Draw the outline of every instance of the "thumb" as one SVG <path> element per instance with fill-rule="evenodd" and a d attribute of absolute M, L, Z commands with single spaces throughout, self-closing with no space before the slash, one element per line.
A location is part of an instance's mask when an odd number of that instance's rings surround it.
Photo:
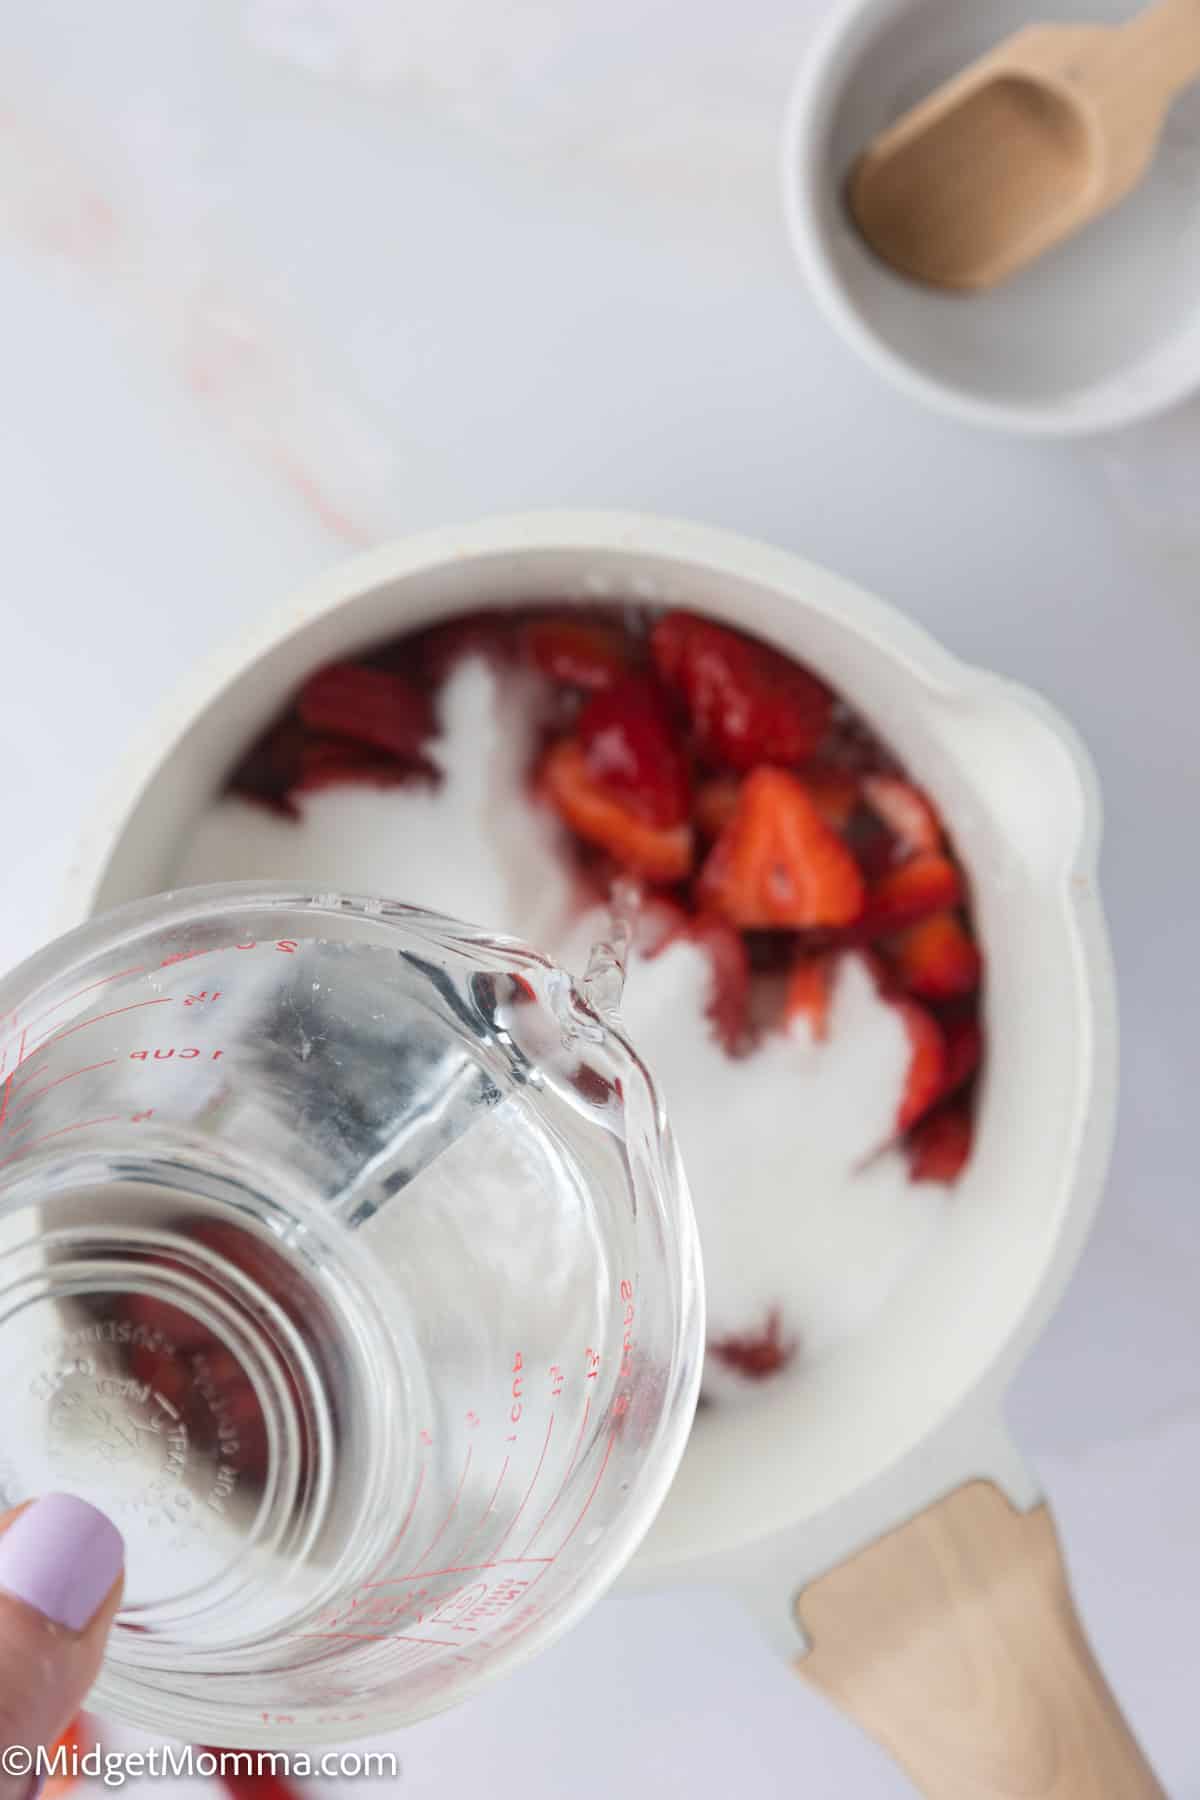
<path fill-rule="evenodd" d="M 122 1537 L 106 1516 L 88 1503 L 66 1494 L 49 1494 L 0 1520 L 0 1800 L 23 1800 L 38 1787 L 37 1747 L 50 1745 L 78 1709 L 99 1670 L 108 1633 L 120 1599 L 124 1557 Z"/>

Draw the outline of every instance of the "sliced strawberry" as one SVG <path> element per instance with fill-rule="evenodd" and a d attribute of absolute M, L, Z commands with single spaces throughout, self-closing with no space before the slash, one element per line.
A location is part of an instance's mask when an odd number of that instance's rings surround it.
<path fill-rule="evenodd" d="M 942 1027 L 946 1044 L 946 1072 L 944 1094 L 950 1094 L 963 1086 L 976 1072 L 982 1059 L 983 1039 L 978 1017 L 972 1014 L 943 1022 Z"/>
<path fill-rule="evenodd" d="M 890 961 L 902 986 L 910 992 L 932 999 L 950 998 L 972 992 L 978 984 L 981 970 L 981 955 L 957 915 L 950 912 L 940 912 L 920 921 L 889 941 L 887 948 Z"/>
<path fill-rule="evenodd" d="M 743 1047 L 747 1037 L 750 982 L 750 964 L 745 943 L 740 933 L 725 920 L 709 915 L 689 916 L 680 912 L 679 921 L 648 954 L 654 956 L 680 940 L 691 942 L 701 949 L 709 961 L 711 976 L 706 1015 L 714 1027 L 714 1034 L 731 1054 Z"/>
<path fill-rule="evenodd" d="M 795 963 L 788 980 L 785 1002 L 785 1021 L 789 1027 L 799 1020 L 804 1021 L 813 1042 L 824 1042 L 828 1036 L 830 1007 L 835 967 L 834 957 L 829 953 L 803 956 Z"/>
<path fill-rule="evenodd" d="M 95 1747 L 97 1739 L 96 1722 L 90 1713 L 81 1711 L 75 1715 L 51 1746 L 49 1752 L 50 1767 L 55 1767 L 57 1754 L 61 1749 L 65 1754 L 63 1773 L 51 1775 L 36 1783 L 33 1791 L 38 1793 L 40 1800 L 57 1800 L 75 1786 L 80 1776 L 72 1771 L 72 1765 L 80 1762 L 85 1755 Z"/>
<path fill-rule="evenodd" d="M 542 780 L 547 797 L 569 826 L 584 840 L 609 852 L 624 869 L 654 882 L 673 883 L 689 875 L 692 866 L 693 844 L 691 824 L 684 823 L 666 827 L 655 827 L 599 785 L 589 773 L 583 748 L 575 738 L 567 738 L 552 746 L 542 763 Z"/>
<path fill-rule="evenodd" d="M 849 924 L 863 912 L 864 883 L 851 854 L 823 821 L 803 782 L 781 770 L 765 767 L 754 770 L 743 783 L 736 811 L 710 851 L 699 876 L 697 891 L 700 901 L 738 925 L 749 928 L 804 927 Z"/>
<path fill-rule="evenodd" d="M 939 853 L 943 847 L 943 835 L 939 819 L 930 802 L 921 791 L 900 778 L 882 774 L 871 774 L 862 779 L 863 800 L 894 836 L 904 856 Z"/>
<path fill-rule="evenodd" d="M 734 1052 L 744 1043 L 747 1029 L 750 979 L 749 960 L 744 940 L 739 932 L 725 921 L 710 915 L 701 915 L 689 922 L 686 935 L 703 949 L 710 960 L 712 979 L 707 1016 L 714 1026 L 716 1034 L 727 1050 Z"/>
<path fill-rule="evenodd" d="M 493 663 L 507 663 L 515 654 L 518 638 L 518 621 L 512 613 L 495 609 L 483 609 L 461 615 L 401 640 L 394 650 L 381 659 L 385 667 L 397 669 L 438 685 L 459 662 L 468 657 L 479 657 Z"/>
<path fill-rule="evenodd" d="M 429 697 L 398 672 L 349 662 L 327 665 L 308 679 L 298 696 L 297 709 L 302 722 L 312 731 L 338 736 L 406 761 L 419 757 L 435 726 Z"/>
<path fill-rule="evenodd" d="M 882 875 L 871 887 L 867 898 L 864 927 L 868 936 L 878 936 L 926 916 L 955 906 L 962 899 L 962 880 L 956 865 L 946 856 L 938 854 L 917 856 Z"/>
<path fill-rule="evenodd" d="M 683 695 L 698 742 L 709 756 L 737 770 L 748 770 L 759 763 L 800 764 L 811 758 L 825 733 L 834 701 L 828 689 L 814 675 L 768 646 L 687 612 L 670 612 L 658 621 L 650 638 L 654 659 L 663 678 Z"/>
<path fill-rule="evenodd" d="M 895 1002 L 910 1041 L 911 1057 L 896 1122 L 898 1131 L 905 1132 L 941 1097 L 944 1090 L 946 1067 L 946 1050 L 943 1034 L 937 1021 L 925 1008 L 910 1000 L 904 999 Z"/>
<path fill-rule="evenodd" d="M 264 1756 L 261 1760 L 270 1773 L 251 1766 L 257 1759 L 228 1756 L 219 1749 L 200 1744 L 201 1753 L 214 1759 L 213 1767 L 221 1769 L 218 1779 L 226 1800 L 300 1800 L 304 1789 L 297 1783 L 289 1782 L 273 1772 L 273 1764 Z"/>
<path fill-rule="evenodd" d="M 897 863 L 895 838 L 874 812 L 861 803 L 854 810 L 840 834 L 855 857 L 871 890 L 894 870 Z"/>
<path fill-rule="evenodd" d="M 845 771 L 829 768 L 812 768 L 805 771 L 804 782 L 821 816 L 832 829 L 840 833 L 845 831 L 854 815 L 859 803 L 859 782 L 853 775 Z"/>
<path fill-rule="evenodd" d="M 761 1379 L 774 1374 L 787 1365 L 795 1355 L 796 1343 L 784 1338 L 781 1317 L 777 1309 L 771 1309 L 761 1331 L 753 1334 L 736 1334 L 708 1344 L 707 1354 L 728 1368 L 750 1379 Z"/>
<path fill-rule="evenodd" d="M 690 776 L 686 757 L 674 737 L 670 715 L 663 694 L 647 677 L 628 676 L 592 698 L 579 718 L 577 730 L 588 776 L 597 786 L 654 827 L 668 827 L 684 824 L 690 812 Z"/>
<path fill-rule="evenodd" d="M 335 737 L 309 736 L 301 748 L 298 769 L 291 788 L 291 794 L 316 791 L 333 786 L 352 785 L 391 787 L 422 779 L 436 779 L 432 766 L 414 761 L 403 763 L 368 747 Z"/>
<path fill-rule="evenodd" d="M 724 775 L 709 778 L 696 788 L 693 803 L 693 817 L 700 834 L 710 840 L 715 839 L 729 822 L 736 810 L 741 782 L 734 776 Z"/>
<path fill-rule="evenodd" d="M 542 673 L 557 681 L 590 691 L 598 691 L 612 686 L 629 666 L 629 639 L 618 624 L 568 614 L 550 613 L 537 616 L 527 622 L 521 634 L 522 651 L 527 660 Z"/>
<path fill-rule="evenodd" d="M 254 744 L 235 769 L 228 783 L 231 791 L 285 816 L 296 817 L 299 812 L 291 796 L 299 778 L 301 759 L 308 736 L 303 726 L 292 716 L 276 723 Z"/>
<path fill-rule="evenodd" d="M 951 1183 L 959 1176 L 969 1157 L 972 1140 L 972 1124 L 967 1110 L 959 1106 L 941 1107 L 918 1125 L 907 1142 L 911 1180 Z"/>

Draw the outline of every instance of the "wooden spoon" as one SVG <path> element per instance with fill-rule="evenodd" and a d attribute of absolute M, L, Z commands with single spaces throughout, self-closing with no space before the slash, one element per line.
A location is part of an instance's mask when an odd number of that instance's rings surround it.
<path fill-rule="evenodd" d="M 870 248 L 900 273 L 936 286 L 964 290 L 987 288 L 1010 276 L 1121 200 L 1144 174 L 1153 157 L 1170 101 L 1200 75 L 1200 0 L 1163 0 L 1119 26 L 1034 25 L 1020 31 L 929 96 L 874 140 L 851 170 L 848 204 Z"/>

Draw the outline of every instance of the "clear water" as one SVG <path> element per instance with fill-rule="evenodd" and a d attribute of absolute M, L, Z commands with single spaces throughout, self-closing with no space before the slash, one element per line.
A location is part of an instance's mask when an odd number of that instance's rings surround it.
<path fill-rule="evenodd" d="M 125 1619 L 149 1631 L 228 1642 L 271 1630 L 314 1596 L 348 1544 L 371 1532 L 368 1497 L 403 1492 L 412 1481 L 414 1382 L 421 1366 L 381 1307 L 371 1271 L 269 1195 L 202 1166 L 127 1165 L 76 1154 L 39 1170 L 36 1204 L 10 1190 L 0 1226 L 0 1364 L 5 1370 L 9 1416 L 0 1468 L 1 1499 L 8 1505 L 50 1488 L 79 1492 L 100 1501 L 118 1521 L 129 1544 Z"/>
<path fill-rule="evenodd" d="M 327 938 L 231 946 L 228 931 L 177 967 L 168 956 L 51 1002 L 0 1091 L 0 1359 L 9 1400 L 0 1485 L 5 1505 L 55 1487 L 102 1503 L 124 1529 L 130 1558 L 110 1704 L 146 1721 L 148 1677 L 187 1688 L 202 1670 L 206 1705 L 247 1706 L 246 1672 L 253 1669 L 256 1728 L 302 1711 L 350 1726 L 366 1686 L 451 1686 L 504 1635 L 534 1628 L 573 1559 L 600 1543 L 631 1487 L 638 1430 L 653 1430 L 666 1376 L 648 1322 L 641 1347 L 641 1411 L 629 1410 L 628 1312 L 649 1250 L 635 1196 L 654 1174 L 656 1117 L 598 1016 L 575 1010 L 564 980 L 534 963 L 401 954 L 393 947 Z M 619 991 L 620 934 L 596 961 L 597 1003 Z"/>

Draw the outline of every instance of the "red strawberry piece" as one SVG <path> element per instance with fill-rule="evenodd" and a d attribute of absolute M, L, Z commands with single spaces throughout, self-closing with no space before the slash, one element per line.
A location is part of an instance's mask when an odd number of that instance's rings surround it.
<path fill-rule="evenodd" d="M 889 941 L 887 949 L 892 966 L 902 986 L 910 992 L 932 999 L 952 998 L 972 992 L 978 984 L 981 970 L 981 955 L 957 915 L 950 912 L 940 912 L 920 921 Z"/>
<path fill-rule="evenodd" d="M 832 829 L 842 834 L 848 827 L 859 805 L 859 782 L 853 775 L 845 771 L 829 768 L 812 768 L 805 771 L 804 782 L 821 816 Z"/>
<path fill-rule="evenodd" d="M 514 655 L 517 647 L 519 622 L 510 611 L 483 609 L 461 615 L 403 639 L 381 660 L 386 667 L 409 673 L 415 678 L 439 685 L 459 662 L 472 655 L 494 663 L 508 662 Z"/>
<path fill-rule="evenodd" d="M 593 697 L 580 716 L 577 731 L 589 779 L 653 827 L 671 827 L 686 822 L 690 809 L 690 776 L 686 758 L 675 739 L 665 699 L 651 681 L 641 676 L 629 676 Z"/>
<path fill-rule="evenodd" d="M 567 738 L 552 746 L 542 763 L 542 783 L 548 799 L 568 825 L 584 840 L 607 851 L 625 870 L 654 882 L 673 883 L 690 874 L 693 856 L 692 828 L 687 822 L 667 827 L 655 826 L 597 782 L 589 772 L 583 748 L 576 738 Z"/>
<path fill-rule="evenodd" d="M 768 1313 L 763 1329 L 755 1333 L 733 1335 L 711 1342 L 706 1353 L 728 1368 L 750 1379 L 762 1379 L 776 1373 L 787 1365 L 795 1354 L 797 1344 L 784 1338 L 781 1318 L 777 1308 Z"/>
<path fill-rule="evenodd" d="M 552 613 L 535 617 L 527 622 L 521 634 L 522 651 L 527 660 L 542 673 L 559 682 L 591 691 L 598 691 L 612 686 L 628 667 L 628 640 L 618 624 L 565 614 Z"/>
<path fill-rule="evenodd" d="M 861 804 L 855 808 L 841 833 L 871 888 L 893 871 L 896 865 L 896 840 L 875 813 Z"/>
<path fill-rule="evenodd" d="M 663 678 L 683 696 L 697 739 L 708 756 L 737 770 L 748 770 L 759 763 L 800 764 L 812 757 L 826 731 L 833 703 L 829 690 L 812 674 L 770 647 L 693 614 L 672 611 L 657 622 L 651 637 L 652 654 Z"/>
<path fill-rule="evenodd" d="M 946 1050 L 943 1034 L 937 1021 L 925 1008 L 910 1000 L 902 999 L 895 1002 L 910 1041 L 911 1053 L 909 1066 L 897 1116 L 897 1130 L 905 1132 L 934 1105 L 944 1091 L 946 1068 Z"/>
<path fill-rule="evenodd" d="M 802 956 L 795 964 L 788 980 L 785 1002 L 785 1020 L 789 1026 L 797 1020 L 805 1020 L 813 1042 L 824 1042 L 828 1036 L 830 1007 L 835 969 L 833 956 L 829 954 Z"/>
<path fill-rule="evenodd" d="M 750 978 L 749 960 L 744 940 L 738 931 L 724 920 L 710 915 L 701 915 L 688 921 L 681 935 L 700 947 L 709 959 L 711 978 L 707 1015 L 719 1040 L 731 1054 L 744 1044 L 747 1032 Z"/>
<path fill-rule="evenodd" d="M 946 1074 L 944 1092 L 949 1095 L 964 1085 L 976 1072 L 982 1059 L 983 1039 L 979 1020 L 973 1013 L 960 1017 L 941 1021 L 946 1044 Z"/>
<path fill-rule="evenodd" d="M 51 1746 L 49 1754 L 51 1768 L 63 1767 L 63 1774 L 53 1774 L 37 1783 L 38 1800 L 58 1800 L 75 1786 L 80 1776 L 72 1771 L 97 1744 L 97 1733 L 95 1721 L 89 1713 L 81 1711 L 75 1715 Z M 64 1752 L 63 1762 L 60 1766 L 56 1759 L 60 1749 Z"/>
<path fill-rule="evenodd" d="M 297 719 L 289 717 L 278 722 L 259 738 L 235 769 L 228 783 L 231 791 L 288 817 L 297 817 L 298 810 L 291 797 L 299 777 L 302 754 L 308 735 Z"/>
<path fill-rule="evenodd" d="M 435 728 L 429 697 L 398 672 L 354 663 L 337 663 L 317 671 L 303 686 L 296 704 L 301 720 L 312 731 L 338 736 L 402 760 L 416 759 Z"/>
<path fill-rule="evenodd" d="M 939 819 L 932 805 L 922 792 L 900 778 L 882 774 L 872 774 L 863 778 L 861 786 L 864 802 L 895 837 L 904 857 L 939 853 L 943 847 L 943 835 Z"/>
<path fill-rule="evenodd" d="M 213 1765 L 222 1769 L 218 1779 L 226 1800 L 300 1800 L 304 1790 L 299 1784 L 289 1782 L 273 1772 L 273 1765 L 263 1758 L 264 1766 L 272 1772 L 249 1768 L 252 1759 L 225 1755 L 221 1750 L 200 1744 L 199 1749 L 205 1754 L 219 1760 Z M 371 1629 L 368 1624 L 363 1631 Z"/>
<path fill-rule="evenodd" d="M 743 928 L 804 927 L 849 924 L 860 916 L 864 902 L 864 883 L 852 856 L 823 820 L 802 781 L 782 770 L 765 767 L 754 770 L 743 783 L 736 811 L 710 851 L 699 876 L 697 891 L 700 902 Z"/>
<path fill-rule="evenodd" d="M 741 782 L 734 776 L 725 775 L 712 777 L 696 787 L 693 803 L 693 817 L 700 834 L 710 840 L 715 839 L 729 822 L 736 810 Z"/>
<path fill-rule="evenodd" d="M 923 917 L 955 906 L 962 899 L 963 887 L 959 870 L 949 858 L 940 854 L 927 854 L 914 857 L 885 873 L 871 887 L 867 897 L 864 928 L 868 935 L 877 936 Z"/>
<path fill-rule="evenodd" d="M 433 767 L 415 762 L 403 763 L 363 745 L 332 737 L 309 737 L 301 748 L 298 770 L 291 789 L 292 794 L 317 791 L 333 786 L 352 785 L 383 787 L 402 785 L 420 776 L 435 778 Z"/>
<path fill-rule="evenodd" d="M 959 1176 L 969 1157 L 972 1139 L 972 1124 L 967 1110 L 959 1105 L 939 1108 L 915 1128 L 907 1142 L 911 1180 L 951 1183 Z"/>

